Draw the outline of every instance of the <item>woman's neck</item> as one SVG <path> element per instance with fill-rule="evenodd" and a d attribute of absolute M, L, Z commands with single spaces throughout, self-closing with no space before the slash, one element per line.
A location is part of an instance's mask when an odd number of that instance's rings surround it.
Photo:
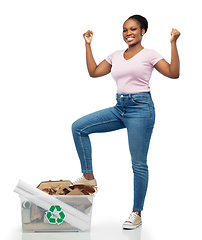
<path fill-rule="evenodd" d="M 126 51 L 133 53 L 135 53 L 140 51 L 145 48 L 140 44 L 138 45 L 132 46 L 128 46 L 128 49 Z"/>

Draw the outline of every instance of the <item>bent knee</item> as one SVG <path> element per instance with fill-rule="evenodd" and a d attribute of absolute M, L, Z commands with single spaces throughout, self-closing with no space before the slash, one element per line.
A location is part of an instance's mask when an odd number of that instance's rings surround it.
<path fill-rule="evenodd" d="M 73 121 L 71 128 L 73 133 L 77 132 L 79 128 L 78 120 L 77 119 L 74 123 Z"/>
<path fill-rule="evenodd" d="M 81 122 L 79 118 L 78 121 L 77 119 L 74 123 L 73 121 L 72 128 L 72 133 L 75 134 L 81 135 L 85 134 L 83 131 L 84 127 L 82 123 L 82 120 Z"/>

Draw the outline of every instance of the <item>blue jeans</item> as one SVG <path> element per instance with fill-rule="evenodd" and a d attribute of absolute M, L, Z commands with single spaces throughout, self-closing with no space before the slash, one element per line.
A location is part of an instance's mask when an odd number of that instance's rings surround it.
<path fill-rule="evenodd" d="M 83 117 L 74 122 L 72 126 L 73 137 L 81 165 L 82 173 L 93 173 L 91 145 L 89 134 L 96 133 L 100 133 L 113 131 L 125 128 L 127 129 L 129 146 L 132 162 L 132 167 L 134 175 L 134 202 L 133 211 L 142 211 L 147 190 L 148 182 L 148 174 L 147 157 L 151 135 L 153 130 L 155 119 L 155 111 L 150 92 L 143 92 L 145 93 L 125 94 L 116 94 L 117 104 L 113 107 L 98 111 Z"/>

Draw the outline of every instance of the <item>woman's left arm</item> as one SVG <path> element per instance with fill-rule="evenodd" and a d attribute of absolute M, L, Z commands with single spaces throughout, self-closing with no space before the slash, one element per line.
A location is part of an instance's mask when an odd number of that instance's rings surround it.
<path fill-rule="evenodd" d="M 177 39 L 179 38 L 180 34 L 180 32 L 176 29 L 172 29 L 171 33 L 171 37 L 170 41 L 171 45 L 171 62 L 170 64 L 166 61 L 163 59 L 156 63 L 154 67 L 162 74 L 166 76 L 166 77 L 173 78 L 179 78 L 180 72 L 180 62 L 177 47 Z"/>

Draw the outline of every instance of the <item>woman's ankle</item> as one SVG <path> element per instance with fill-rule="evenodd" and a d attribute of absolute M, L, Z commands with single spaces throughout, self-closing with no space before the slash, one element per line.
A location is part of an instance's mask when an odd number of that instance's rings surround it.
<path fill-rule="evenodd" d="M 134 211 L 133 209 L 133 213 L 134 212 L 141 217 L 141 211 Z"/>
<path fill-rule="evenodd" d="M 89 180 L 93 180 L 94 178 L 94 177 L 93 173 L 85 173 L 82 175 L 86 178 L 85 179 Z"/>

